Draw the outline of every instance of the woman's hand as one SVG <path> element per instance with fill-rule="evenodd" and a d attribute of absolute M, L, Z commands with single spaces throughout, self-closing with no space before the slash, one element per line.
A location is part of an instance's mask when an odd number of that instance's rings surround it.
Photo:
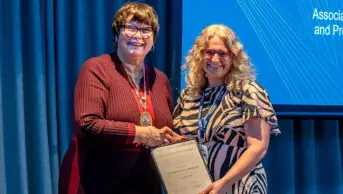
<path fill-rule="evenodd" d="M 184 137 L 179 135 L 172 130 L 168 127 L 164 127 L 160 129 L 157 128 L 153 126 L 144 127 L 142 126 L 136 126 L 136 134 L 135 138 L 134 143 L 143 143 L 145 146 L 150 147 L 155 147 L 168 144 L 171 143 L 181 141 L 185 139 Z"/>
<path fill-rule="evenodd" d="M 200 194 L 225 194 L 229 189 L 229 188 L 225 180 L 221 179 L 218 180 L 214 182 L 202 191 L 201 190 Z"/>
<path fill-rule="evenodd" d="M 165 133 L 168 140 L 169 141 L 165 142 L 165 144 L 178 142 L 186 139 L 182 136 L 176 133 L 171 129 L 169 127 L 165 127 L 161 129 L 164 130 L 164 134 Z"/>
<path fill-rule="evenodd" d="M 151 147 L 155 147 L 172 142 L 174 140 L 170 134 L 169 128 L 165 127 L 160 129 L 157 129 L 157 128 L 153 126 L 150 126 L 146 128 L 148 128 L 150 132 L 148 135 L 147 139 L 145 143 L 146 146 Z"/>
<path fill-rule="evenodd" d="M 172 136 L 174 141 L 172 142 L 177 142 L 185 140 L 185 137 L 176 133 L 172 130 L 170 128 L 170 130 L 172 134 L 171 136 Z"/>
<path fill-rule="evenodd" d="M 151 135 L 146 144 L 149 147 L 154 147 L 159 146 L 164 144 L 165 145 L 167 144 L 176 142 L 181 141 L 185 139 L 184 137 L 179 135 L 173 131 L 173 130 L 168 127 L 164 127 L 160 129 L 158 129 L 152 126 L 147 127 L 150 129 L 151 129 Z"/>

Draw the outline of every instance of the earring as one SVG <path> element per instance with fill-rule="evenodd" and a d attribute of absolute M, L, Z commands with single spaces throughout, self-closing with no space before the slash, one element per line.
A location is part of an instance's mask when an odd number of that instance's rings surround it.
<path fill-rule="evenodd" d="M 153 43 L 151 51 L 153 52 L 155 47 L 154 48 L 154 44 Z"/>

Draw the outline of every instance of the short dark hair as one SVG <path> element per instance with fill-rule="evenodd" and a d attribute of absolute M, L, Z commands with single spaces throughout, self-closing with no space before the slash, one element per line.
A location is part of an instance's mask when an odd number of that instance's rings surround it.
<path fill-rule="evenodd" d="M 159 23 L 157 14 L 154 8 L 148 5 L 148 4 L 136 2 L 127 2 L 118 10 L 114 16 L 113 22 L 112 25 L 112 30 L 113 36 L 114 38 L 118 37 L 120 30 L 120 29 L 125 23 L 128 17 L 132 16 L 132 21 L 137 21 L 151 26 L 153 33 L 154 42 L 156 42 L 160 26 Z M 117 47 L 117 43 L 115 41 L 115 47 Z"/>

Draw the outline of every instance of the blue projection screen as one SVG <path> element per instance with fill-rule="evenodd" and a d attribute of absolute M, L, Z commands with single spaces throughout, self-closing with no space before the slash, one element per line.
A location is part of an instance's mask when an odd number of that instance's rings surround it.
<path fill-rule="evenodd" d="M 272 103 L 278 107 L 277 112 L 293 115 L 300 114 L 328 114 L 343 115 L 343 0 L 320 1 L 292 0 L 239 0 L 235 1 L 229 0 L 183 0 L 182 64 L 185 60 L 185 55 L 201 32 L 205 27 L 211 24 L 225 24 L 234 30 L 238 36 L 257 71 L 257 81 L 265 87 L 270 96 Z M 181 76 L 182 89 L 185 85 L 184 72 Z"/>

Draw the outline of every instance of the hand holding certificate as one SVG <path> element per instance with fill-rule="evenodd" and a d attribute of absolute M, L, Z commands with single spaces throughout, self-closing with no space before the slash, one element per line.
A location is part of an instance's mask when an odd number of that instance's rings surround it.
<path fill-rule="evenodd" d="M 197 142 L 194 140 L 191 140 L 156 148 L 152 151 L 152 155 L 165 187 L 168 194 L 175 194 L 179 193 L 186 194 L 193 194 L 198 193 L 204 189 L 213 182 L 212 181 L 207 169 L 205 162 L 200 152 Z"/>

